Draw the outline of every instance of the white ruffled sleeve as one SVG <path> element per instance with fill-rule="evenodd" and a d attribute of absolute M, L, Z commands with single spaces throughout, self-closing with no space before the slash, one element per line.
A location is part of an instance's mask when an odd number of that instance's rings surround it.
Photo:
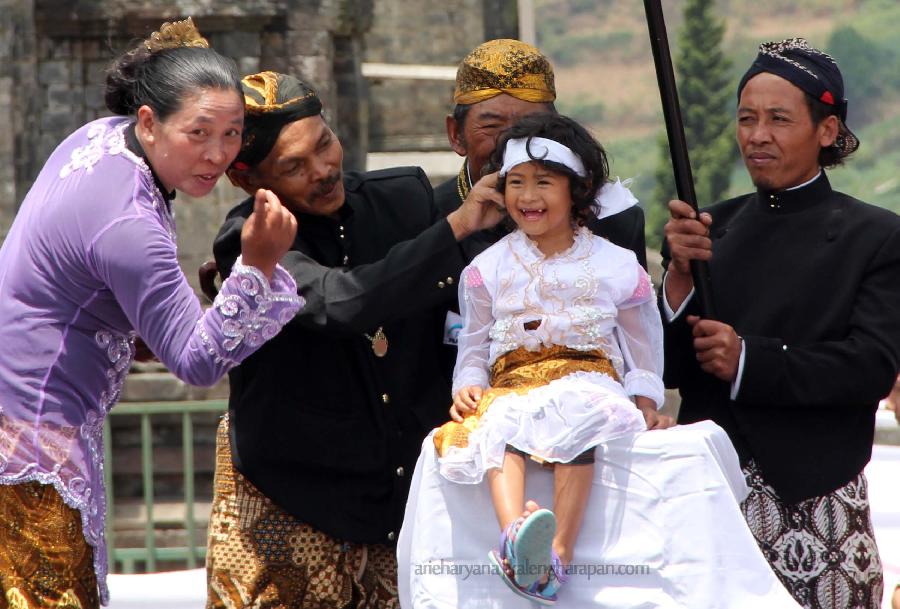
<path fill-rule="evenodd" d="M 474 386 L 489 387 L 490 330 L 494 322 L 491 298 L 477 266 L 471 265 L 463 269 L 459 291 L 459 305 L 462 318 L 462 328 L 458 335 L 458 353 L 453 376 L 452 393 L 454 396 L 461 387 Z"/>
<path fill-rule="evenodd" d="M 630 296 L 618 304 L 617 331 L 620 347 L 625 363 L 626 373 L 622 383 L 630 396 L 644 396 L 653 400 L 659 409 L 664 403 L 664 385 L 662 380 L 663 366 L 663 331 L 659 311 L 655 301 L 653 288 L 649 275 L 635 262 L 637 279 L 635 287 Z"/>

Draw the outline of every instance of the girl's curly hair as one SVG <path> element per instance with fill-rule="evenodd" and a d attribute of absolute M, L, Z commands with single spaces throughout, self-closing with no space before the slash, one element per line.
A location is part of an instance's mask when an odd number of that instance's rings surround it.
<path fill-rule="evenodd" d="M 532 156 L 534 160 L 541 163 L 549 170 L 568 177 L 572 207 L 572 220 L 581 225 L 596 218 L 595 198 L 598 191 L 608 180 L 609 172 L 607 157 L 604 149 L 585 128 L 570 118 L 561 115 L 544 113 L 527 115 L 519 119 L 501 135 L 491 159 L 491 164 L 495 170 L 502 167 L 506 143 L 512 139 L 529 139 L 533 137 L 541 137 L 552 140 L 564 145 L 581 158 L 587 175 L 583 177 L 579 176 L 570 168 L 562 164 Z M 501 192 L 505 192 L 505 177 L 498 180 L 497 189 Z"/>

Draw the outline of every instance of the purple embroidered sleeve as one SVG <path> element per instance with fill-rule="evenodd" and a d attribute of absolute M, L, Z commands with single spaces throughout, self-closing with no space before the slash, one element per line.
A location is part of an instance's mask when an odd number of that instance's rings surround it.
<path fill-rule="evenodd" d="M 198 322 L 198 331 L 204 347 L 215 362 L 233 366 L 279 332 L 303 304 L 303 299 L 296 294 L 296 284 L 288 272 L 278 264 L 270 282 L 257 268 L 243 264 L 239 256 L 231 274 L 224 283 L 212 306 Z"/>
<path fill-rule="evenodd" d="M 214 303 L 205 313 L 178 264 L 174 241 L 160 225 L 139 213 L 133 216 L 120 219 L 110 225 L 94 240 L 91 251 L 97 274 L 110 289 L 131 324 L 153 352 L 177 377 L 191 384 L 205 386 L 213 384 L 232 367 L 254 352 L 264 342 L 275 335 L 303 304 L 296 292 L 296 284 L 286 271 L 278 266 L 271 284 L 257 269 L 239 264 Z"/>

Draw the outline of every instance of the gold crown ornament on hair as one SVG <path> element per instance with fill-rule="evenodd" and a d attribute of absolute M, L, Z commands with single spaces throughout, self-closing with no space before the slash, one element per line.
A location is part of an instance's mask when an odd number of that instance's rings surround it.
<path fill-rule="evenodd" d="M 179 21 L 163 23 L 159 30 L 154 32 L 144 42 L 145 47 L 152 53 L 174 48 L 189 47 L 208 48 L 209 44 L 196 27 L 191 17 Z"/>

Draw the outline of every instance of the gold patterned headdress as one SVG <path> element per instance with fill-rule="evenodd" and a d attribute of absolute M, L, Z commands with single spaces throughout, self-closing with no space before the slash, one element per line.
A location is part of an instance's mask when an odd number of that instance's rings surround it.
<path fill-rule="evenodd" d="M 549 61 L 536 47 L 520 41 L 511 39 L 496 39 L 484 43 L 475 48 L 459 65 L 456 78 L 456 87 L 453 100 L 455 104 L 471 104 L 486 100 L 504 93 L 525 101 L 541 103 L 551 102 L 556 99 L 553 69 Z"/>
<path fill-rule="evenodd" d="M 273 148 L 283 127 L 289 123 L 309 117 L 321 115 L 322 104 L 317 93 L 309 84 L 289 75 L 268 71 L 246 76 L 242 79 L 245 107 L 245 116 L 242 147 L 232 166 L 236 170 L 241 171 L 254 167 L 264 160 Z"/>
<path fill-rule="evenodd" d="M 143 42 L 146 49 L 152 53 L 172 48 L 187 47 L 209 48 L 209 43 L 200 33 L 194 24 L 190 16 L 186 19 L 179 21 L 163 23 L 159 30 L 154 32 Z"/>

